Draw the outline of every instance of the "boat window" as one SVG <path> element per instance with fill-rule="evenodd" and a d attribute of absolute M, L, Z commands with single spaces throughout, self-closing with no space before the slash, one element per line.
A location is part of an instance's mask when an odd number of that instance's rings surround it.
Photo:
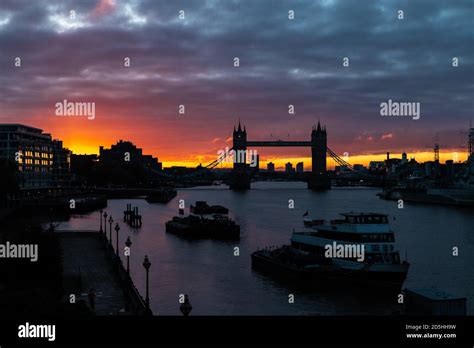
<path fill-rule="evenodd" d="M 350 216 L 349 218 L 348 216 L 348 222 L 350 223 L 354 223 L 354 217 Z"/>

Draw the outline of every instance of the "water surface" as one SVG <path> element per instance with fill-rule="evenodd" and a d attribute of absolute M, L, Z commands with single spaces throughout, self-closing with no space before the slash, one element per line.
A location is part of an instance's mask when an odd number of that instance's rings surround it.
<path fill-rule="evenodd" d="M 245 192 L 234 192 L 224 187 L 206 187 L 178 190 L 178 196 L 166 205 L 148 203 L 142 199 L 123 199 L 109 200 L 107 210 L 121 225 L 119 244 L 123 247 L 127 235 L 132 239 L 131 273 L 138 288 L 144 295 L 145 273 L 142 265 L 144 254 L 148 255 L 152 265 L 150 271 L 150 293 L 152 309 L 156 315 L 179 315 L 178 294 L 188 294 L 193 307 L 192 315 L 329 315 L 390 314 L 398 309 L 397 305 L 372 297 L 368 299 L 353 295 L 350 288 L 323 292 L 302 292 L 251 270 L 250 253 L 266 246 L 288 244 L 292 230 L 303 227 L 303 214 L 308 209 L 310 217 L 330 219 L 336 218 L 338 213 L 353 211 L 388 213 L 391 218 L 391 225 L 396 234 L 396 239 L 402 259 L 408 258 L 411 268 L 404 286 L 411 288 L 436 288 L 450 293 L 468 298 L 468 314 L 474 314 L 474 215 L 471 211 L 439 206 L 405 204 L 404 209 L 398 209 L 396 202 L 381 200 L 376 196 L 377 190 L 365 188 L 337 188 L 321 193 L 306 190 L 306 184 L 301 182 L 262 182 L 252 184 L 252 190 Z M 179 199 L 184 199 L 187 213 L 196 200 L 204 200 L 211 204 L 220 204 L 229 208 L 232 216 L 241 226 L 241 240 L 237 242 L 226 242 L 209 240 L 189 241 L 165 232 L 165 222 L 177 215 Z M 60 229 L 99 229 L 99 212 L 86 215 L 73 217 L 67 222 L 62 222 Z M 121 221 L 127 203 L 138 206 L 143 218 L 143 226 L 135 231 Z M 456 245 L 459 249 L 459 257 L 452 256 L 452 249 Z M 295 295 L 295 304 L 288 303 L 288 297 L 290 293 Z M 238 245 L 241 256 L 234 256 L 234 249 Z M 289 209 L 289 199 L 295 202 L 295 209 Z"/>

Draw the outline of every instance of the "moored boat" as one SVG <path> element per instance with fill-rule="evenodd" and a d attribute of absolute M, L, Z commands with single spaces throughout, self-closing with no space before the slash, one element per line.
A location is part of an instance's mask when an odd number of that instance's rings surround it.
<path fill-rule="evenodd" d="M 177 196 L 177 192 L 176 189 L 170 188 L 163 188 L 165 189 L 156 190 L 152 193 L 146 196 L 146 199 L 148 203 L 167 203 L 175 197 Z"/>
<path fill-rule="evenodd" d="M 236 222 L 226 216 L 218 215 L 214 215 L 212 219 L 194 215 L 190 215 L 185 217 L 174 216 L 172 220 L 166 222 L 166 232 L 172 233 L 189 238 L 207 238 L 227 240 L 235 240 L 240 238 L 240 226 L 235 223 Z"/>
<path fill-rule="evenodd" d="M 341 215 L 345 218 L 322 223 L 318 220 L 311 228 L 300 232 L 293 232 L 291 239 L 291 244 L 271 250 L 267 249 L 257 251 L 252 254 L 252 267 L 257 270 L 272 274 L 278 277 L 290 279 L 298 282 L 302 285 L 314 286 L 355 285 L 360 288 L 369 290 L 382 289 L 389 291 L 400 291 L 410 266 L 408 262 L 400 260 L 399 252 L 394 245 L 395 239 L 388 223 L 388 216 L 384 214 L 345 213 Z"/>
<path fill-rule="evenodd" d="M 225 207 L 220 205 L 211 205 L 213 206 L 208 205 L 206 201 L 196 201 L 195 205 L 190 205 L 190 212 L 193 214 L 202 215 L 223 214 L 228 214 L 229 210 Z"/>
<path fill-rule="evenodd" d="M 417 188 L 396 186 L 396 187 L 384 189 L 382 192 L 377 194 L 381 199 L 392 200 L 401 200 L 409 202 L 453 206 L 474 208 L 474 189 L 444 188 Z"/>

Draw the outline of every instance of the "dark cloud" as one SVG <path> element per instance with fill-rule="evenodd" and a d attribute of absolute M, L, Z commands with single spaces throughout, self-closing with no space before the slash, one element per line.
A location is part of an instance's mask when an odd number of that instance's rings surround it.
<path fill-rule="evenodd" d="M 458 146 L 458 130 L 466 127 L 473 110 L 473 1 L 335 1 L 253 1 L 154 1 L 109 1 L 98 11 L 99 1 L 27 1 L 1 0 L 0 8 L 0 121 L 21 121 L 38 109 L 45 110 L 64 98 L 89 98 L 114 110 L 108 117 L 138 117 L 174 126 L 182 124 L 176 118 L 177 105 L 185 104 L 193 116 L 187 120 L 194 130 L 206 132 L 206 140 L 226 137 L 234 122 L 240 117 L 255 135 L 289 133 L 306 138 L 312 124 L 319 118 L 328 125 L 333 147 L 342 150 L 357 143 L 357 137 L 366 134 L 378 134 L 367 149 L 384 151 L 380 134 L 393 134 L 392 147 L 401 149 L 405 146 L 419 147 L 432 138 L 435 132 L 446 131 L 446 143 Z M 405 119 L 386 119 L 379 116 L 379 103 L 388 99 L 421 102 L 422 117 L 418 122 Z M 13 68 L 13 58 L 22 57 L 22 69 Z M 296 105 L 296 115 L 290 117 L 287 112 L 288 104 Z M 132 58 L 132 68 L 123 68 L 123 57 Z M 342 67 L 342 57 L 350 57 L 350 68 Z M 233 57 L 240 57 L 241 67 L 232 67 Z M 459 57 L 459 68 L 451 67 L 452 57 Z M 295 21 L 288 20 L 288 10 L 295 10 Z M 397 20 L 398 9 L 404 10 L 405 19 Z M 179 10 L 185 10 L 186 20 L 178 20 Z M 76 20 L 68 19 L 70 9 L 76 11 Z M 416 137 L 406 132 L 417 127 Z M 208 130 L 209 121 L 215 126 Z"/>

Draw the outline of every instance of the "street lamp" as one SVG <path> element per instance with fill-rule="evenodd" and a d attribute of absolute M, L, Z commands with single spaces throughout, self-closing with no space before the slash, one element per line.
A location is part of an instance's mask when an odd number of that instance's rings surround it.
<path fill-rule="evenodd" d="M 192 306 L 189 301 L 188 295 L 183 295 L 185 296 L 184 303 L 180 305 L 180 310 L 184 316 L 188 316 L 192 310 Z"/>
<path fill-rule="evenodd" d="M 117 222 L 115 227 L 116 235 L 116 256 L 119 257 L 118 249 L 119 241 L 119 237 L 118 239 L 119 233 L 120 228 Z"/>
<path fill-rule="evenodd" d="M 130 255 L 130 248 L 132 244 L 131 239 L 130 241 L 130 237 L 128 237 L 125 243 L 126 247 L 128 247 L 127 262 L 127 274 L 130 275 L 129 261 Z"/>
<path fill-rule="evenodd" d="M 100 214 L 100 228 L 99 232 L 102 233 L 103 233 L 102 224 L 102 217 L 103 211 L 101 208 L 99 212 Z"/>
<path fill-rule="evenodd" d="M 146 255 L 143 264 L 143 265 L 146 270 L 146 299 L 145 297 L 146 311 L 148 312 L 150 311 L 149 300 L 149 269 L 151 265 L 151 264 L 147 256 Z"/>
<path fill-rule="evenodd" d="M 111 246 L 112 244 L 112 227 L 113 219 L 111 215 L 110 216 L 108 221 L 110 226 L 109 231 L 109 235 L 110 239 L 109 241 Z"/>
<path fill-rule="evenodd" d="M 107 212 L 104 212 L 103 216 L 104 218 L 104 233 L 106 240 L 107 238 L 107 233 L 106 233 L 107 228 L 106 224 L 107 226 L 107 216 L 108 216 Z"/>
<path fill-rule="evenodd" d="M 50 221 L 50 232 L 54 232 L 53 219 L 53 208 L 51 208 L 49 209 Z"/>

